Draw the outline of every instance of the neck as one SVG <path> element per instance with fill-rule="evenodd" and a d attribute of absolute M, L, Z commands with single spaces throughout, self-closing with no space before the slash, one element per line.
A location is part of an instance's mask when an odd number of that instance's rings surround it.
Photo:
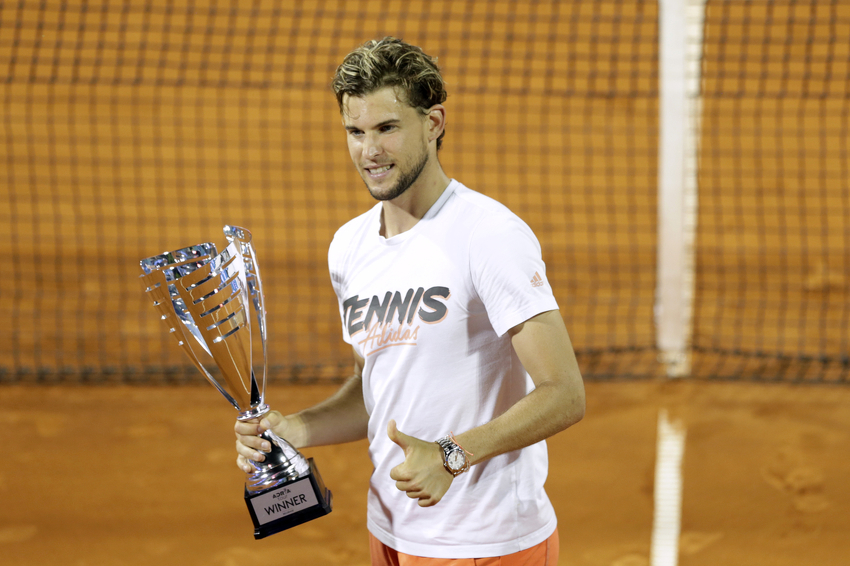
<path fill-rule="evenodd" d="M 428 175 L 423 174 L 410 188 L 397 198 L 382 203 L 382 218 L 381 235 L 388 239 L 412 229 L 440 197 L 451 182 L 438 163 L 435 169 Z"/>

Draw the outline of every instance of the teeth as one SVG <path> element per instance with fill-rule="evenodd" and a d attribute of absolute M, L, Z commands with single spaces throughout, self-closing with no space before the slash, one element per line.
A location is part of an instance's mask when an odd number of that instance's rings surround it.
<path fill-rule="evenodd" d="M 372 175 L 373 174 L 379 174 L 388 171 L 391 167 L 391 165 L 387 165 L 376 169 L 371 170 Z"/>

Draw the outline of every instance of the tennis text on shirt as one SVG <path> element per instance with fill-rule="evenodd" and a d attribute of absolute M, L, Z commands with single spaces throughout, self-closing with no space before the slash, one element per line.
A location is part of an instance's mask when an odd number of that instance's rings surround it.
<path fill-rule="evenodd" d="M 410 288 L 403 294 L 399 291 L 387 291 L 382 298 L 374 294 L 371 299 L 361 298 L 357 294 L 343 301 L 343 311 L 349 335 L 354 339 L 355 335 L 366 332 L 358 341 L 365 356 L 383 348 L 398 345 L 415 345 L 418 338 L 419 322 L 434 324 L 443 321 L 448 313 L 448 307 L 445 302 L 450 296 L 449 287 L 435 286 L 426 290 L 422 286 L 417 289 Z"/>

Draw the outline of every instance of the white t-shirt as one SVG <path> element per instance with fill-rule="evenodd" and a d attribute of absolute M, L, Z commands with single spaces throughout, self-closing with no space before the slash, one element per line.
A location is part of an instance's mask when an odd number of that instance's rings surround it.
<path fill-rule="evenodd" d="M 404 461 L 403 451 L 386 436 L 387 423 L 394 418 L 401 432 L 425 440 L 435 440 L 451 432 L 458 434 L 493 420 L 533 389 L 533 384 L 514 352 L 507 330 L 540 313 L 558 308 L 547 281 L 539 243 L 529 227 L 503 205 L 453 180 L 427 214 L 409 231 L 388 239 L 380 236 L 381 204 L 344 225 L 336 234 L 328 252 L 332 283 L 339 299 L 344 338 L 364 358 L 363 393 L 369 421 L 370 456 L 375 467 L 368 497 L 368 529 L 378 540 L 402 553 L 437 558 L 472 558 L 509 554 L 532 547 L 548 538 L 556 528 L 556 516 L 543 487 L 549 466 L 545 442 L 487 460 L 454 479 L 449 491 L 437 505 L 423 508 L 396 487 L 389 470 Z"/>

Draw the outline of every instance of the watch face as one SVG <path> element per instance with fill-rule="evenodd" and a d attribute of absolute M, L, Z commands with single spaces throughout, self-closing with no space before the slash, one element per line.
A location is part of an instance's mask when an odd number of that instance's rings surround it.
<path fill-rule="evenodd" d="M 457 471 L 463 468 L 465 461 L 462 453 L 458 451 L 454 451 L 448 455 L 446 461 L 448 465 L 452 470 Z"/>

